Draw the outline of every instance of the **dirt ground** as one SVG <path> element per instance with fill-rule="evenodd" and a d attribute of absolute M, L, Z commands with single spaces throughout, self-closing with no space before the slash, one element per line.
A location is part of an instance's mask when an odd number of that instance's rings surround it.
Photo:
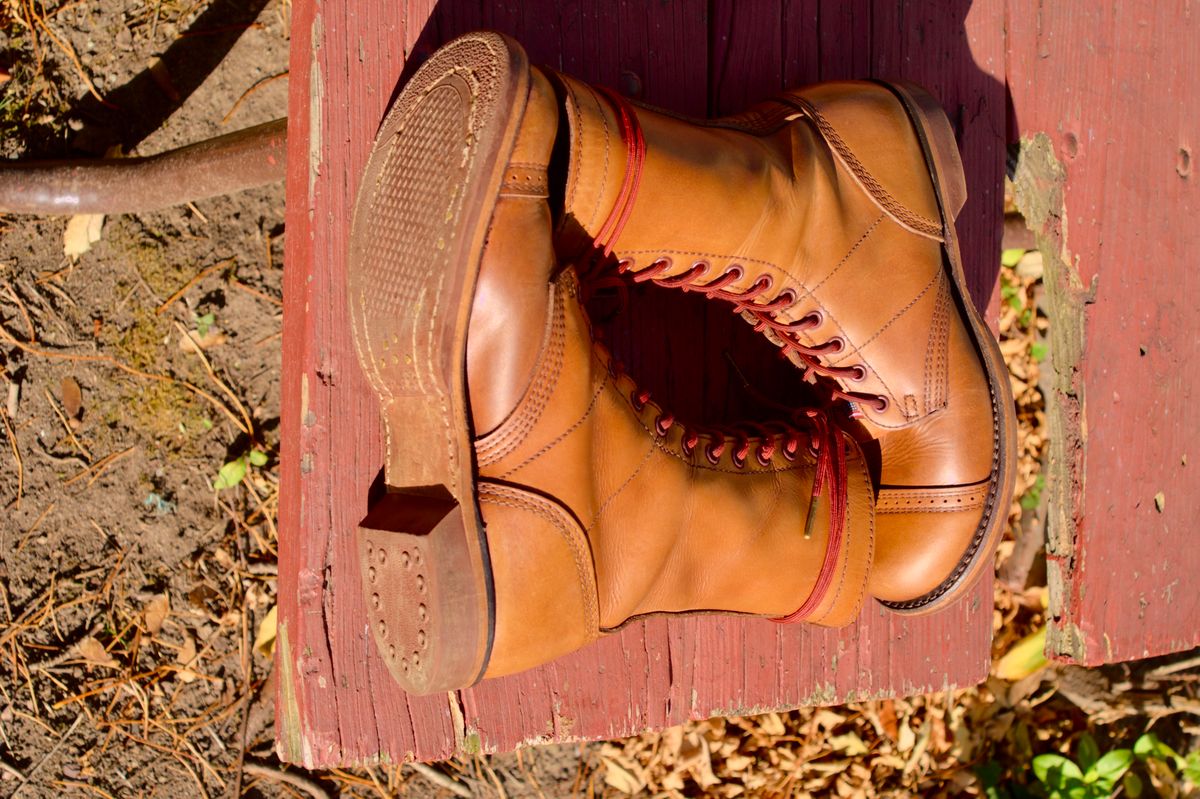
<path fill-rule="evenodd" d="M 662 791 L 679 795 L 1028 795 L 1030 757 L 1041 751 L 1073 752 L 1086 731 L 1110 747 L 1151 728 L 1183 753 L 1196 747 L 1197 667 L 1183 658 L 1097 672 L 1037 666 L 1026 676 L 938 696 L 700 723 L 616 743 L 535 748 L 507 756 L 466 758 L 432 768 L 401 765 L 309 774 L 280 764 L 274 755 L 271 659 L 255 642 L 275 605 L 277 466 L 284 193 L 278 185 L 159 212 L 107 218 L 90 250 L 66 257 L 67 219 L 0 216 L 0 555 L 0 796 L 308 796 L 597 795 Z M 289 2 L 210 0 L 0 0 L 0 151 L 6 157 L 98 155 L 115 143 L 148 154 L 286 115 Z M 1012 283 L 1007 354 L 1026 397 L 1022 507 L 1013 508 L 1018 529 L 1037 523 L 1041 440 L 1036 348 L 1036 269 Z M 1002 549 L 997 597 L 997 656 L 1044 622 L 1035 550 L 1009 540 Z M 1154 789 L 1183 796 L 1187 782 L 1159 776 Z M 214 489 L 222 469 L 227 476 L 236 486 Z"/>

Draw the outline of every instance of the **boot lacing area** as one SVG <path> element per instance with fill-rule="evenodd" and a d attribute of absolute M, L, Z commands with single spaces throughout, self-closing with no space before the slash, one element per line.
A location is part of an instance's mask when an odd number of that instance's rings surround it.
<path fill-rule="evenodd" d="M 763 303 L 754 300 L 771 290 L 774 281 L 769 274 L 760 275 L 748 289 L 728 288 L 744 277 L 743 267 L 735 263 L 710 282 L 701 282 L 712 269 L 706 261 L 698 261 L 680 275 L 659 277 L 673 266 L 670 257 L 659 258 L 644 269 L 634 271 L 631 260 L 617 260 L 616 275 L 604 274 L 612 265 L 612 250 L 631 214 L 646 154 L 645 140 L 635 110 L 620 95 L 605 87 L 597 87 L 615 108 L 627 154 L 625 176 L 613 207 L 595 238 L 596 251 L 590 267 L 581 271 L 580 280 L 597 285 L 619 285 L 629 272 L 634 282 L 650 281 L 662 287 L 703 293 L 707 298 L 731 302 L 735 313 L 750 314 L 757 332 L 769 328 L 784 348 L 796 351 L 806 365 L 805 378 L 811 382 L 816 375 L 853 381 L 865 379 L 865 369 L 859 365 L 835 367 L 823 364 L 818 358 L 843 351 L 845 345 L 840 336 L 810 348 L 793 337 L 795 333 L 820 326 L 824 318 L 818 309 L 791 323 L 780 322 L 774 315 L 799 301 L 790 287 Z M 823 601 L 832 582 L 843 545 L 847 510 L 847 451 L 845 439 L 824 410 L 812 408 L 793 411 L 792 424 L 743 422 L 726 428 L 679 424 L 673 414 L 659 408 L 652 426 L 654 434 L 663 439 L 677 423 L 682 428 L 681 450 L 685 457 L 693 458 L 703 438 L 709 441 L 701 448 L 706 461 L 715 467 L 732 440 L 731 462 L 739 469 L 745 468 L 752 448 L 758 466 L 769 467 L 776 453 L 794 462 L 807 433 L 807 451 L 815 460 L 813 483 L 803 534 L 807 540 L 812 536 L 816 507 L 823 494 L 829 494 L 830 528 L 822 564 L 811 592 L 793 613 L 771 620 L 780 623 L 796 623 L 811 615 Z M 833 398 L 847 400 L 857 415 L 856 402 L 872 402 L 881 412 L 887 408 L 887 397 L 845 391 L 830 385 Z M 635 412 L 641 414 L 651 402 L 651 394 L 635 385 L 627 396 Z M 619 362 L 605 351 L 613 378 L 632 381 Z"/>

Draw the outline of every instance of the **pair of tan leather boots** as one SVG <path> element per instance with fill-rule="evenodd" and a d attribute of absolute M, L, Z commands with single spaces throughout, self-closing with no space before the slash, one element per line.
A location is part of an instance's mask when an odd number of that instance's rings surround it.
<path fill-rule="evenodd" d="M 958 598 L 989 563 L 1012 493 L 1015 424 L 1008 380 L 998 347 L 967 296 L 953 222 L 966 197 L 954 134 L 936 101 L 909 84 L 831 83 L 793 91 L 737 116 L 701 123 L 632 104 L 614 93 L 529 65 L 521 46 L 499 34 L 476 32 L 439 49 L 405 87 L 382 125 L 362 183 L 353 223 L 349 279 L 351 321 L 361 364 L 382 405 L 388 493 L 370 510 L 357 535 L 372 635 L 393 676 L 411 693 L 447 690 L 540 665 L 646 614 L 715 611 L 826 625 L 850 624 L 868 596 L 900 612 L 928 612 Z M 595 340 L 579 296 L 597 274 L 705 295 L 744 317 L 829 395 L 824 410 L 797 410 L 790 419 L 727 432 L 690 425 L 649 399 Z"/>

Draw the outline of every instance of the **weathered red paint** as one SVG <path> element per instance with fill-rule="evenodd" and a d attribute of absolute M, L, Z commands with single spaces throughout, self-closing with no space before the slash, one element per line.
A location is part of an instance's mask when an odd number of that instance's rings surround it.
<path fill-rule="evenodd" d="M 647 620 L 546 667 L 451 695 L 417 698 L 400 693 L 375 655 L 366 624 L 351 535 L 382 462 L 376 405 L 359 372 L 349 336 L 343 285 L 347 231 L 360 168 L 408 56 L 419 56 L 461 31 L 492 26 L 522 40 L 532 59 L 697 117 L 737 110 L 784 87 L 822 79 L 877 76 L 916 79 L 940 95 L 960 130 L 972 196 L 959 223 L 976 302 L 994 303 L 1005 124 L 1003 0 L 979 0 L 965 21 L 966 2 L 942 4 L 820 0 L 629 2 L 620 0 L 502 3 L 449 0 L 400 3 L 380 0 L 293 0 L 281 506 L 278 741 L 283 758 L 311 766 L 368 761 L 377 757 L 438 759 L 461 747 L 506 750 L 525 742 L 620 736 L 693 718 L 927 691 L 980 681 L 987 672 L 991 626 L 991 580 L 953 608 L 922 619 L 898 617 L 871 606 L 849 630 L 831 631 L 720 616 Z M 607 328 L 610 341 L 634 373 L 687 417 L 725 418 L 749 402 L 718 355 L 728 349 L 760 390 L 780 397 L 786 370 L 770 356 L 744 352 L 753 334 L 723 306 L 679 300 L 651 308 L 660 295 L 635 294 L 629 309 Z"/>
<path fill-rule="evenodd" d="M 1200 409 L 1196 395 L 1200 374 L 1200 232 L 1195 148 L 1200 147 L 1200 107 L 1192 99 L 1200 72 L 1200 19 L 1177 5 L 1138 0 L 1109 4 L 1040 3 L 1033 0 L 1009 0 L 1007 77 L 1014 111 L 1011 136 L 1047 133 L 1065 173 L 1065 213 L 1050 219 L 1049 244 L 1065 266 L 1046 280 L 1061 280 L 1070 293 L 1054 324 L 1073 325 L 1070 335 L 1081 338 L 1082 350 L 1077 362 L 1053 364 L 1077 395 L 1051 398 L 1077 445 L 1049 468 L 1069 494 L 1057 529 L 1049 529 L 1053 608 L 1050 647 L 1059 658 L 1090 665 L 1156 655 L 1200 646 L 1200 550 L 1193 535 L 1200 506 L 1196 469 L 1200 462 Z M 1154 500 L 1160 491 L 1165 501 L 1160 512 Z"/>

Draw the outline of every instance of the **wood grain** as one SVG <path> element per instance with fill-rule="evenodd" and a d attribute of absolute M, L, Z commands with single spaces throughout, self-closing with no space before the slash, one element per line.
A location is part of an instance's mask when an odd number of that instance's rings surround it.
<path fill-rule="evenodd" d="M 1015 114 L 1010 128 L 1026 140 L 1046 133 L 1065 172 L 1065 211 L 1059 210 L 1047 264 L 1062 264 L 1045 279 L 1060 281 L 1075 299 L 1052 324 L 1074 325 L 1067 333 L 1081 344 L 1081 357 L 1067 362 L 1056 352 L 1053 366 L 1066 390 L 1053 397 L 1050 412 L 1060 414 L 1064 434 L 1078 439 L 1078 446 L 1051 466 L 1051 478 L 1073 494 L 1065 499 L 1071 508 L 1049 531 L 1052 591 L 1051 651 L 1062 659 L 1092 665 L 1167 653 L 1200 646 L 1200 593 L 1195 589 L 1200 557 L 1193 533 L 1200 503 L 1196 473 L 1200 411 L 1195 400 L 1200 378 L 1200 281 L 1196 264 L 1200 247 L 1195 149 L 1200 143 L 1200 109 L 1191 97 L 1200 69 L 1200 21 L 1175 6 L 1142 0 L 1101 6 L 1010 1 L 1008 82 Z M 1160 492 L 1165 500 L 1160 512 L 1154 498 Z"/>
<path fill-rule="evenodd" d="M 345 310 L 346 238 L 358 177 L 379 121 L 402 74 L 445 39 L 483 25 L 516 35 L 533 59 L 689 115 L 735 111 L 784 87 L 823 78 L 883 75 L 923 80 L 942 96 L 962 130 L 972 198 L 959 222 L 976 301 L 992 301 L 999 230 L 999 186 L 1004 133 L 1002 0 L 980 0 L 970 13 L 933 15 L 917 3 L 688 1 L 648 3 L 602 0 L 509 2 L 294 0 L 291 74 L 281 508 L 278 746 L 283 758 L 312 767 L 376 760 L 439 759 L 460 749 L 507 750 L 524 743 L 619 736 L 695 718 L 929 691 L 980 681 L 987 672 L 991 626 L 991 579 L 954 607 L 931 617 L 905 619 L 869 606 L 856 626 L 835 632 L 718 616 L 647 620 L 546 667 L 451 694 L 417 699 L 399 692 L 376 658 L 365 622 L 352 537 L 381 464 L 377 409 L 355 362 Z M 728 350 L 762 391 L 787 392 L 793 377 L 726 308 L 637 291 L 627 310 L 605 327 L 614 347 L 638 378 L 692 417 L 724 418 L 748 404 L 720 355 Z"/>

